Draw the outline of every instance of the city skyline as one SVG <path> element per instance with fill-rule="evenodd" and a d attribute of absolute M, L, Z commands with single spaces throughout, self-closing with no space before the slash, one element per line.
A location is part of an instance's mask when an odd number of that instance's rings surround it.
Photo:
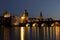
<path fill-rule="evenodd" d="M 16 17 L 21 18 L 22 17 L 26 17 L 30 19 L 30 18 L 33 19 L 37 19 L 48 20 L 52 19 L 53 20 L 58 20 L 53 18 L 54 17 L 50 17 L 44 18 L 44 17 L 42 13 L 42 10 L 40 13 L 38 17 L 29 17 L 29 14 L 26 9 L 25 9 L 23 13 L 21 13 L 23 14 L 19 16 L 15 15 L 11 15 L 8 11 L 4 12 L 1 16 L 0 14 L 0 17 Z M 34 16 L 34 15 L 33 14 L 33 16 Z M 60 19 L 59 18 L 59 20 L 60 20 Z"/>
<path fill-rule="evenodd" d="M 0 6 L 1 4 L 0 9 L 0 15 L 1 15 L 6 11 L 7 11 L 12 15 L 14 15 L 21 16 L 25 9 L 27 9 L 28 13 L 29 13 L 29 17 L 34 17 L 38 17 L 40 13 L 41 10 L 42 12 L 42 13 L 45 19 L 46 18 L 49 17 L 47 18 L 52 17 L 56 19 L 60 19 L 60 14 L 59 16 L 60 12 L 60 7 L 59 3 L 60 5 L 60 0 L 24 0 L 26 1 L 22 0 L 0 0 Z M 33 16 L 33 15 L 34 15 L 35 16 Z"/>

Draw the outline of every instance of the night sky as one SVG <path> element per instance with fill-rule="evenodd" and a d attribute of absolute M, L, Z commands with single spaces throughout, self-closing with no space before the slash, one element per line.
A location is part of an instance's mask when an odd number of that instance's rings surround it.
<path fill-rule="evenodd" d="M 3 15 L 4 12 L 7 11 L 12 15 L 21 16 L 25 9 L 27 9 L 28 13 L 29 13 L 29 17 L 38 17 L 40 15 L 40 11 L 42 11 L 44 18 L 51 17 L 55 19 L 60 19 L 60 0 L 0 0 L 0 15 Z"/>

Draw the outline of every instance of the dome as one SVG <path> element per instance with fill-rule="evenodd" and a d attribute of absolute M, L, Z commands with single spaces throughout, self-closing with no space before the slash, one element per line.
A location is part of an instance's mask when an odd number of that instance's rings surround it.
<path fill-rule="evenodd" d="M 10 13 L 6 12 L 2 15 L 6 18 L 10 17 Z"/>

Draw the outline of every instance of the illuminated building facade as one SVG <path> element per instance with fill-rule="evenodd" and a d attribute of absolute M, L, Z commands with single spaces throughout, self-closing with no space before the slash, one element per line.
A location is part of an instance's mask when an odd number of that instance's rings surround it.
<path fill-rule="evenodd" d="M 30 18 L 28 19 L 32 22 L 38 22 L 40 20 L 37 18 Z"/>
<path fill-rule="evenodd" d="M 18 16 L 12 16 L 12 25 L 19 25 L 20 21 Z"/>
<path fill-rule="evenodd" d="M 23 23 L 24 21 L 24 23 L 28 22 L 28 13 L 26 9 L 23 14 L 20 18 L 20 22 Z"/>

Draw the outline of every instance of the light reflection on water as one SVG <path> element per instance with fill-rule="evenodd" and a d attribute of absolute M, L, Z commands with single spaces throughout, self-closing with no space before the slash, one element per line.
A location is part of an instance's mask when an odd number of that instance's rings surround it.
<path fill-rule="evenodd" d="M 56 40 L 59 40 L 59 35 L 60 37 L 59 32 L 59 27 L 56 27 Z"/>
<path fill-rule="evenodd" d="M 24 27 L 21 27 L 21 35 L 20 33 L 21 37 L 21 40 L 24 40 Z"/>
<path fill-rule="evenodd" d="M 4 28 L 4 40 L 60 40 L 60 26 L 54 26 L 54 27 L 12 27 L 13 28 L 7 29 L 7 28 Z M 0 31 L 1 32 L 0 35 L 2 35 L 3 36 L 2 32 L 3 32 L 1 28 Z M 8 35 L 8 34 L 10 34 Z M 5 29 L 6 29 L 6 30 Z M 7 33 L 6 33 L 7 32 Z M 1 37 L 1 36 L 0 37 Z M 1 39 L 1 38 L 0 39 Z"/>

